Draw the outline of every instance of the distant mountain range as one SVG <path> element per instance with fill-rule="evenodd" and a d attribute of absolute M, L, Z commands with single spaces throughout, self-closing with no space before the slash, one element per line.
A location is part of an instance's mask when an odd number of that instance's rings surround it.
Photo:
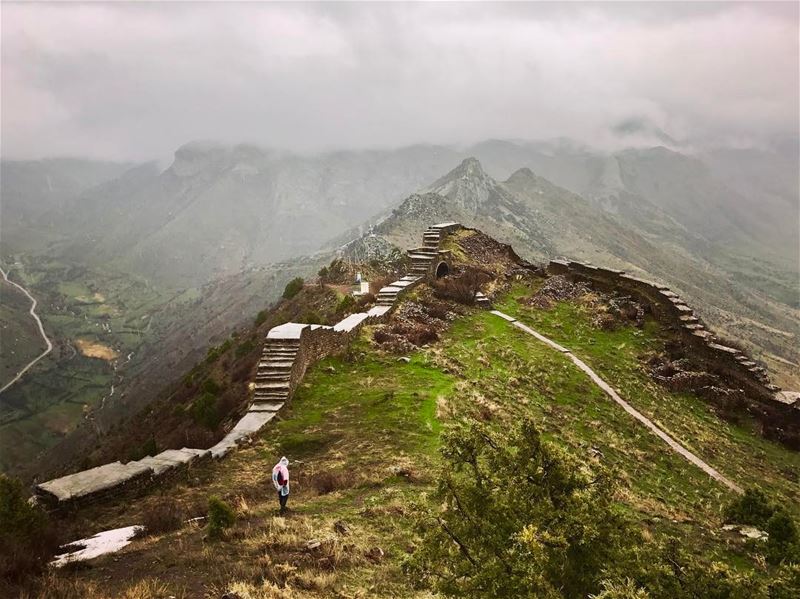
<path fill-rule="evenodd" d="M 798 229 L 797 157 L 791 151 L 718 151 L 693 157 L 660 147 L 607 154 L 569 143 L 522 143 L 487 141 L 465 149 L 420 145 L 389 151 L 332 152 L 308 157 L 243 145 L 232 147 L 195 142 L 177 149 L 172 165 L 162 171 L 154 164 L 130 165 L 71 160 L 2 163 L 2 251 L 48 251 L 87 264 L 109 264 L 177 288 L 196 285 L 246 268 L 313 252 L 324 243 L 377 216 L 408 195 L 424 187 L 468 157 L 478 158 L 488 173 L 501 180 L 523 167 L 610 212 L 622 216 L 646 233 L 695 239 L 698 251 L 710 243 L 766 259 L 784 269 L 797 271 Z"/>

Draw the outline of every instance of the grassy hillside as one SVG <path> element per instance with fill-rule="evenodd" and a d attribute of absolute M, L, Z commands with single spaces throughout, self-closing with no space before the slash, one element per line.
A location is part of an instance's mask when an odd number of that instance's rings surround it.
<path fill-rule="evenodd" d="M 101 436 L 108 433 L 113 426 L 145 409 L 163 390 L 204 357 L 209 346 L 223 343 L 237 326 L 249 325 L 256 314 L 277 297 L 288 279 L 317 269 L 322 259 L 314 258 L 245 271 L 198 288 L 179 290 L 155 285 L 151 281 L 106 267 L 89 268 L 47 258 L 16 255 L 13 277 L 27 287 L 39 302 L 37 310 L 54 345 L 54 351 L 35 366 L 28 375 L 0 396 L 0 471 L 23 477 L 53 473 L 91 457 Z M 16 334 L 3 332 L 3 354 L 13 351 L 29 353 L 28 345 L 39 337 L 26 336 L 23 343 L 11 343 Z M 17 303 L 6 303 L 4 288 L 2 315 Z M 22 324 L 33 320 L 25 312 Z"/>
<path fill-rule="evenodd" d="M 415 504 L 425 504 L 442 462 L 438 450 L 441 430 L 462 419 L 478 418 L 500 436 L 523 416 L 532 416 L 545 437 L 581 460 L 589 468 L 599 462 L 612 469 L 621 484 L 616 498 L 649 539 L 675 538 L 697 561 L 719 560 L 742 572 L 766 578 L 771 570 L 735 534 L 722 531 L 721 507 L 733 494 L 667 448 L 610 400 L 562 356 L 488 312 L 471 311 L 454 321 L 439 342 L 402 356 L 383 352 L 372 340 L 375 329 L 366 329 L 347 355 L 322 361 L 310 371 L 288 409 L 252 445 L 136 502 L 86 509 L 65 523 L 73 536 L 143 521 L 162 504 L 174 500 L 186 516 L 204 515 L 208 495 L 220 495 L 236 509 L 237 521 L 221 541 L 206 540 L 202 523 L 137 540 L 120 554 L 99 559 L 88 569 L 59 572 L 46 581 L 45 596 L 137 596 L 216 597 L 233 590 L 243 597 L 428 597 L 430 592 L 416 588 L 402 570 L 403 560 L 416 549 Z M 743 486 L 758 484 L 798 516 L 800 501 L 800 456 L 757 436 L 745 418 L 736 425 L 718 419 L 702 401 L 691 395 L 670 393 L 650 380 L 642 359 L 662 348 L 668 337 L 656 322 L 601 331 L 593 323 L 591 309 L 582 300 L 558 303 L 549 310 L 533 309 L 525 301 L 542 281 L 534 278 L 529 284 L 518 283 L 498 301 L 500 307 L 572 349 L 636 407 L 721 472 Z M 292 460 L 291 514 L 280 518 L 270 480 L 271 467 L 282 454 Z M 408 310 L 423 309 L 429 297 L 424 288 L 407 299 Z"/>

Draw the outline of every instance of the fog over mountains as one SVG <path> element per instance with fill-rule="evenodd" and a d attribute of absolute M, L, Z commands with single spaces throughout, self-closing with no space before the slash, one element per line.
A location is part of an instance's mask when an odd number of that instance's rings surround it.
<path fill-rule="evenodd" d="M 797 160 L 796 146 L 789 145 L 783 151 L 725 150 L 693 156 L 660 147 L 603 153 L 571 143 L 522 143 L 489 141 L 466 148 L 418 145 L 391 151 L 344 151 L 305 156 L 244 145 L 234 146 L 195 142 L 177 148 L 172 164 L 162 171 L 153 163 L 134 165 L 71 160 L 3 161 L 3 237 L 5 245 L 52 251 L 91 264 L 112 262 L 121 268 L 174 286 L 193 285 L 245 268 L 315 251 L 329 240 L 371 219 L 409 194 L 424 187 L 468 156 L 480 160 L 487 172 L 502 180 L 522 167 L 580 196 L 609 213 L 619 215 L 652 235 L 684 236 L 700 249 L 709 243 L 751 250 L 791 270 L 797 251 L 797 180 L 791 175 Z"/>

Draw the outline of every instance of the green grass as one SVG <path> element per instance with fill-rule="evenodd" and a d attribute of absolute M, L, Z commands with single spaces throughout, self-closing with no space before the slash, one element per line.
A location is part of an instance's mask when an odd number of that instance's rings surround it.
<path fill-rule="evenodd" d="M 591 325 L 591 313 L 587 307 L 563 301 L 550 310 L 532 309 L 519 300 L 531 292 L 519 286 L 503 301 L 498 304 L 498 309 L 520 318 L 534 329 L 569 348 L 586 362 L 636 408 L 725 475 L 742 486 L 761 485 L 769 488 L 779 500 L 800 515 L 800 455 L 757 435 L 755 424 L 744 416 L 740 424 L 733 424 L 720 419 L 703 400 L 691 394 L 670 392 L 649 377 L 642 362 L 647 355 L 662 350 L 666 337 L 657 323 L 650 320 L 642 330 L 629 326 L 610 331 L 602 331 Z"/>

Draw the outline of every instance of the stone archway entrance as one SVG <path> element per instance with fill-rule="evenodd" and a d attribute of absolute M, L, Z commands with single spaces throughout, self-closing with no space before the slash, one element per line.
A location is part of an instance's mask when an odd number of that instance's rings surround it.
<path fill-rule="evenodd" d="M 448 275 L 450 271 L 448 264 L 445 262 L 440 262 L 437 267 L 435 275 L 437 279 Z"/>

